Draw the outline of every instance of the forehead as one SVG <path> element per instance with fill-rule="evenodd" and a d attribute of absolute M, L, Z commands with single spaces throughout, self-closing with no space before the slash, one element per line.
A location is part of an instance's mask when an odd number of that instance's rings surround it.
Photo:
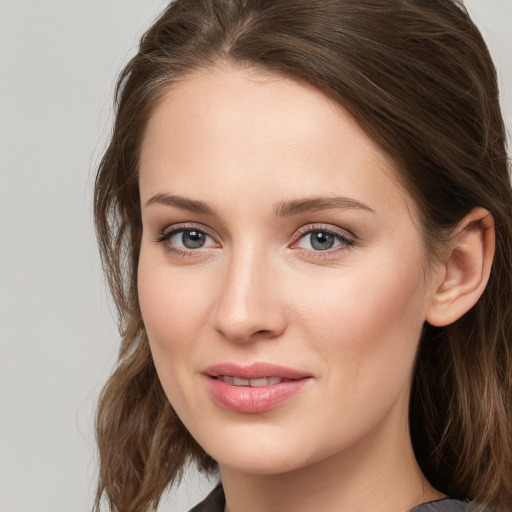
<path fill-rule="evenodd" d="M 395 177 L 396 171 L 392 161 L 366 134 L 351 115 L 341 106 L 311 86 L 280 76 L 265 73 L 218 67 L 195 72 L 170 88 L 156 107 L 148 123 L 142 146 L 140 166 L 140 184 L 142 196 L 158 193 L 163 186 L 181 192 L 191 189 L 213 201 L 223 201 L 222 194 L 228 191 L 246 196 L 247 201 L 261 202 L 263 197 L 284 200 L 318 194 L 326 195 L 339 194 L 349 195 L 384 206 L 396 207 L 398 197 L 403 204 L 410 199 Z"/>

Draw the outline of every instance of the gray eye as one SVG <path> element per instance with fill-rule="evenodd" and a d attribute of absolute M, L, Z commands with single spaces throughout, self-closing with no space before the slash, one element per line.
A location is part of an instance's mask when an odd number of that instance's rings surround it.
<path fill-rule="evenodd" d="M 181 255 L 185 254 L 187 250 L 189 255 L 195 251 L 199 256 L 200 252 L 199 249 L 210 249 L 216 247 L 215 240 L 208 233 L 201 229 L 192 227 L 177 227 L 177 228 L 161 235 L 156 241 L 164 245 L 165 249 L 169 252 L 177 252 Z"/>
<path fill-rule="evenodd" d="M 181 242 L 184 247 L 188 249 L 194 249 L 203 247 L 205 245 L 208 235 L 200 231 L 196 230 L 183 230 L 181 233 Z"/>
<path fill-rule="evenodd" d="M 336 240 L 335 236 L 329 233 L 320 231 L 316 231 L 309 234 L 311 247 L 316 250 L 322 251 L 323 250 L 327 250 L 333 247 Z"/>

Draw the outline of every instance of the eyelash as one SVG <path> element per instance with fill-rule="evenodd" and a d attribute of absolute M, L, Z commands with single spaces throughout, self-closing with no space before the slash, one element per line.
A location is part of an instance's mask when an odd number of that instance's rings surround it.
<path fill-rule="evenodd" d="M 155 243 L 163 245 L 166 251 L 176 256 L 193 258 L 196 257 L 201 257 L 201 251 L 197 249 L 185 249 L 172 246 L 167 243 L 171 238 L 177 234 L 189 231 L 196 231 L 205 234 L 213 240 L 215 239 L 213 233 L 208 229 L 202 226 L 187 224 L 179 225 L 173 226 L 173 228 L 169 230 L 164 230 L 158 233 L 154 241 Z"/>
<path fill-rule="evenodd" d="M 320 224 L 311 224 L 299 229 L 294 236 L 294 240 L 288 247 L 292 247 L 301 241 L 301 240 L 314 233 L 321 233 L 333 236 L 336 241 L 340 243 L 338 246 L 324 250 L 302 249 L 307 253 L 309 257 L 324 259 L 349 250 L 356 245 L 356 238 L 343 229 L 343 232 L 328 228 Z"/>
<path fill-rule="evenodd" d="M 288 247 L 299 250 L 300 248 L 293 247 L 307 236 L 316 233 L 323 233 L 334 237 L 339 244 L 338 246 L 324 250 L 301 249 L 305 252 L 307 252 L 309 258 L 320 258 L 324 259 L 328 257 L 348 250 L 357 243 L 356 239 L 346 231 L 342 232 L 327 228 L 324 225 L 315 224 L 305 226 L 297 231 L 294 235 L 294 241 Z M 185 249 L 178 247 L 172 246 L 167 243 L 174 235 L 188 231 L 196 231 L 206 235 L 215 241 L 213 233 L 207 227 L 187 224 L 174 226 L 172 229 L 159 232 L 154 240 L 155 243 L 163 245 L 166 251 L 176 256 L 193 258 L 202 256 L 200 248 L 194 249 Z"/>

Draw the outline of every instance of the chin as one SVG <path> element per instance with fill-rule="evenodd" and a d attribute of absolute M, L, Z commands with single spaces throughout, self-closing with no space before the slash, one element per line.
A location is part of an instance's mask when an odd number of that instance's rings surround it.
<path fill-rule="evenodd" d="M 307 465 L 304 461 L 297 460 L 296 454 L 283 452 L 270 454 L 262 452 L 255 448 L 254 450 L 234 453 L 221 453 L 216 459 L 220 466 L 236 470 L 237 472 L 256 475 L 273 475 L 291 472 Z"/>
<path fill-rule="evenodd" d="M 312 462 L 307 453 L 307 446 L 297 438 L 285 432 L 273 432 L 266 429 L 257 429 L 227 432 L 221 436 L 209 436 L 202 439 L 200 443 L 207 453 L 223 467 L 229 468 L 243 473 L 265 475 L 286 473 L 307 466 Z"/>

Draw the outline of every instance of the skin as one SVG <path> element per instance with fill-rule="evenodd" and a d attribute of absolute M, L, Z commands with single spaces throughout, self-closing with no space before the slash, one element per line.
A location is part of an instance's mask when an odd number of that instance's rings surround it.
<path fill-rule="evenodd" d="M 321 511 L 344 510 L 398 512 L 443 496 L 425 480 L 414 457 L 409 436 L 408 411 L 411 377 L 422 328 L 446 274 L 440 268 L 425 272 L 425 253 L 414 201 L 396 180 L 393 163 L 343 108 L 312 88 L 285 78 L 220 66 L 195 72 L 170 89 L 148 122 L 141 153 L 140 177 L 143 229 L 138 277 L 141 309 L 157 371 L 169 400 L 190 433 L 219 464 L 229 511 Z M 258 360 L 302 370 L 314 378 L 301 392 L 269 412 L 245 415 L 222 408 L 212 399 L 204 383 L 203 370 L 210 365 L 226 362 L 249 364 Z M 366 207 L 325 207 L 282 216 L 275 213 L 280 202 L 332 196 L 348 198 Z M 181 233 L 158 243 L 164 233 L 184 226 L 208 233 L 205 246 L 183 253 Z M 315 250 L 308 229 L 325 230 L 342 236 L 330 250 Z M 208 204 L 213 213 L 194 211 L 161 199 L 166 195 L 179 196 Z"/>

